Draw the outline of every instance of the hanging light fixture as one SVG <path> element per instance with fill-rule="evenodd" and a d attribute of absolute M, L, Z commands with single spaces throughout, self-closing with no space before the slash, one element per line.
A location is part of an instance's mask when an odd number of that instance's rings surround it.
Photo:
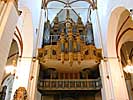
<path fill-rule="evenodd" d="M 13 59 L 11 64 L 6 66 L 5 65 L 5 70 L 6 74 L 10 74 L 15 75 L 16 71 L 17 59 L 17 54 L 19 53 L 16 53 L 14 58 Z"/>
<path fill-rule="evenodd" d="M 122 69 L 127 73 L 133 73 L 133 66 L 131 60 L 130 61 L 129 56 L 127 50 L 128 49 L 124 49 L 126 50 L 127 61 L 127 65 Z M 126 45 L 125 46 L 126 48 Z"/>
<path fill-rule="evenodd" d="M 11 73 L 12 75 L 15 74 L 16 70 L 16 60 L 13 60 L 12 63 L 12 65 L 8 65 L 5 67 L 5 71 L 7 75 L 8 74 Z"/>
<path fill-rule="evenodd" d="M 124 71 L 127 73 L 133 73 L 133 66 L 130 59 L 128 57 L 127 64 L 124 68 Z"/>

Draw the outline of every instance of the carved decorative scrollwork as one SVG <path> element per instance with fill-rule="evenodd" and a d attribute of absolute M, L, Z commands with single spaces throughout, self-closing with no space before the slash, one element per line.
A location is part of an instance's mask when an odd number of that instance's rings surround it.
<path fill-rule="evenodd" d="M 13 100 L 28 100 L 27 96 L 27 92 L 25 88 L 23 87 L 19 87 L 15 92 Z"/>
<path fill-rule="evenodd" d="M 78 48 L 78 45 L 75 45 L 77 44 L 76 40 L 73 40 L 73 44 L 74 43 L 76 44 L 74 45 L 71 47 L 72 51 L 70 52 L 68 51 L 69 52 L 65 52 L 66 47 L 64 45 L 64 50 L 62 53 L 61 51 L 62 47 L 61 46 L 61 41 L 58 41 L 57 45 L 47 45 L 42 48 L 39 49 L 38 56 L 39 59 L 42 63 L 45 59 L 49 60 L 47 59 L 59 60 L 64 61 L 62 62 L 70 60 L 70 58 L 71 58 L 76 61 L 77 60 L 81 61 L 82 60 L 90 60 L 92 59 L 97 61 L 98 63 L 102 58 L 101 49 L 97 49 L 94 45 L 85 45 L 81 40 L 79 44 L 80 44 L 80 49 L 75 50 L 75 48 Z M 70 44 L 68 42 L 70 41 L 65 40 L 65 43 L 64 44 L 68 43 L 68 45 Z M 68 47 L 70 46 L 66 46 Z M 79 57 L 80 55 L 80 59 Z M 71 56 L 70 54 L 71 53 Z"/>
<path fill-rule="evenodd" d="M 78 16 L 78 18 L 76 22 L 71 18 L 70 17 L 70 12 L 71 11 L 67 10 L 66 15 L 66 20 L 62 22 L 58 19 L 58 16 L 55 17 L 52 25 L 49 27 L 44 28 L 44 30 L 46 30 L 50 28 L 50 33 L 47 32 L 43 35 L 45 36 L 49 34 L 49 39 L 50 39 L 48 44 L 46 43 L 44 43 L 43 47 L 39 49 L 38 56 L 40 62 L 45 65 L 44 63 L 47 61 L 52 61 L 59 60 L 63 65 L 65 61 L 69 62 L 70 66 L 71 65 L 76 61 L 78 62 L 78 66 L 83 61 L 89 62 L 89 60 L 93 60 L 93 64 L 94 63 L 98 64 L 102 58 L 101 49 L 97 49 L 94 45 L 94 41 L 93 36 L 92 26 L 91 22 L 88 21 L 86 25 L 84 25 L 80 16 Z M 49 22 L 50 21 L 46 22 L 49 23 Z M 45 26 L 47 26 L 46 24 Z"/>

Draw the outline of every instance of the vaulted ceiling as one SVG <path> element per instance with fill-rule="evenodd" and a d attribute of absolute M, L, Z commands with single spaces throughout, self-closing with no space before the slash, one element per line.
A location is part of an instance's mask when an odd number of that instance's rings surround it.
<path fill-rule="evenodd" d="M 47 19 L 51 20 L 50 21 L 51 23 L 56 15 L 61 15 L 57 17 L 63 18 L 65 18 L 63 17 L 67 14 L 65 13 L 68 8 L 70 11 L 70 16 L 71 18 L 75 18 L 74 20 L 78 19 L 77 18 L 77 16 L 80 16 L 81 17 L 84 24 L 88 21 L 86 20 L 90 20 L 90 17 L 91 9 L 95 9 L 96 7 L 96 1 L 92 0 L 43 0 L 42 4 L 42 8 L 44 8 L 45 12 L 47 15 Z"/>
<path fill-rule="evenodd" d="M 122 65 L 125 67 L 127 65 L 127 61 L 128 57 L 127 59 L 128 55 L 130 60 L 131 60 L 131 61 L 133 65 L 133 41 L 129 41 L 125 43 L 124 43 L 121 48 L 121 57 Z"/>

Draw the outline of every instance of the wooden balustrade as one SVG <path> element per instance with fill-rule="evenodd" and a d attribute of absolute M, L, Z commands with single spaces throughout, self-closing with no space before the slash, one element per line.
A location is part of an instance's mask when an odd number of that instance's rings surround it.
<path fill-rule="evenodd" d="M 63 80 L 64 79 L 44 79 L 46 80 L 40 79 L 38 82 L 38 89 L 43 90 L 100 90 L 101 88 L 102 87 L 100 78 L 96 79 L 75 79 L 77 80 L 73 79 L 69 79 L 71 80 L 67 79 Z"/>

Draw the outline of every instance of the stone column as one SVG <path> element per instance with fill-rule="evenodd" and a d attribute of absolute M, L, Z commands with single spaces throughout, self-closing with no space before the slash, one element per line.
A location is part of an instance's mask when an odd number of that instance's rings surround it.
<path fill-rule="evenodd" d="M 4 7 L 5 3 L 5 1 L 0 1 L 0 15 Z"/>
<path fill-rule="evenodd" d="M 45 14 L 44 9 L 41 9 L 41 13 L 39 25 L 39 28 L 37 32 L 36 45 L 35 49 L 36 49 L 34 54 L 37 55 L 36 50 L 37 52 L 37 48 L 41 48 L 42 44 L 43 36 L 44 24 L 45 20 L 44 17 L 45 19 L 44 15 L 45 17 L 44 12 Z"/>
<path fill-rule="evenodd" d="M 27 57 L 23 58 L 19 58 L 18 61 L 17 65 L 16 68 L 17 66 L 15 77 L 13 86 L 12 90 L 11 99 L 9 100 L 12 100 L 15 92 L 17 88 L 18 89 L 20 87 L 24 87 L 27 91 L 29 84 L 30 80 L 31 82 L 30 71 L 32 67 L 32 57 L 26 58 Z M 29 96 L 29 92 L 28 94 L 28 98 L 31 100 Z M 35 92 L 33 91 L 32 91 L 33 93 Z"/>
<path fill-rule="evenodd" d="M 126 78 L 126 84 L 128 91 L 128 93 L 130 100 L 133 100 L 133 94 L 132 87 L 131 78 Z"/>
<path fill-rule="evenodd" d="M 102 85 L 103 87 L 101 91 L 102 91 L 102 99 L 105 100 L 129 100 L 126 86 L 124 77 L 122 67 L 120 64 L 119 60 L 118 59 L 114 57 L 115 58 L 108 58 L 103 61 L 102 60 L 100 65 L 99 69 L 100 67 L 100 72 L 102 81 Z"/>
<path fill-rule="evenodd" d="M 36 100 L 37 92 L 38 92 L 37 89 L 37 84 L 39 75 L 39 71 L 40 67 L 38 60 L 34 59 L 32 61 L 30 73 L 28 86 L 27 90 L 29 99 L 32 100 Z M 37 98 L 37 100 L 38 100 L 38 99 Z"/>
<path fill-rule="evenodd" d="M 2 80 L 2 79 L 4 71 L 4 67 L 5 67 L 8 55 L 10 48 L 11 43 L 13 39 L 14 32 L 18 18 L 18 14 L 16 9 L 13 3 L 14 2 L 9 2 L 7 6 L 6 4 L 6 11 L 5 9 L 3 17 L 0 17 L 0 45 L 1 43 L 0 48 L 0 85 Z"/>

